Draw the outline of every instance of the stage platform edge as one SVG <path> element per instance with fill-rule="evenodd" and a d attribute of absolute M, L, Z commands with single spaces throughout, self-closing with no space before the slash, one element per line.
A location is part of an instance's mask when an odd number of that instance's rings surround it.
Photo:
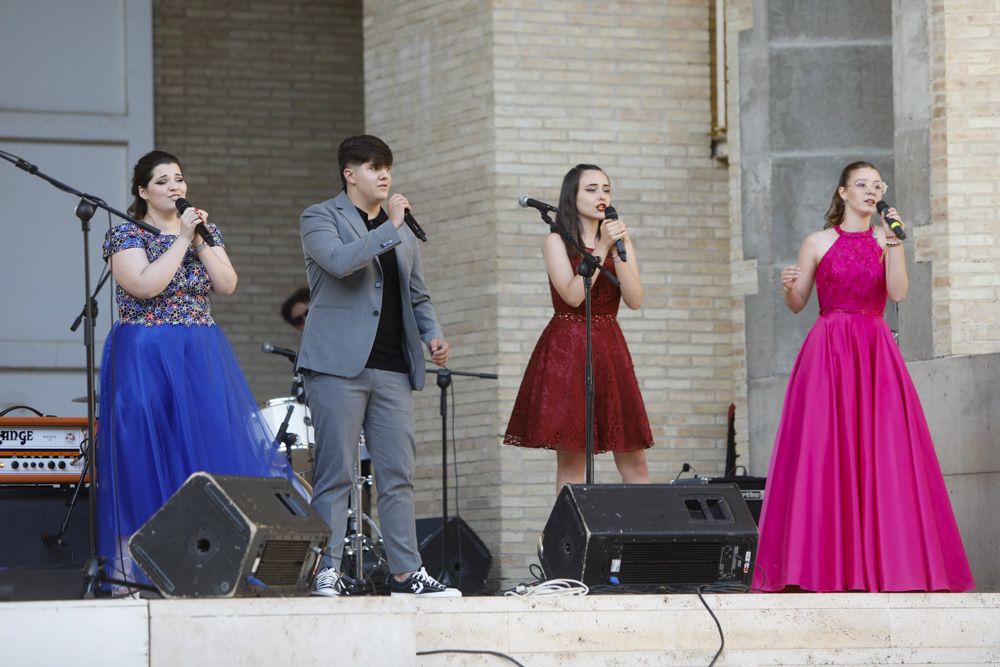
<path fill-rule="evenodd" d="M 581 597 L 469 597 L 461 599 L 325 598 L 165 600 L 116 600 L 0 603 L 0 641 L 4 647 L 4 664 L 24 666 L 60 664 L 168 667 L 201 664 L 246 666 L 360 664 L 438 666 L 512 664 L 494 656 L 466 654 L 417 655 L 417 651 L 484 650 L 507 653 L 528 667 L 658 665 L 708 665 L 720 643 L 714 622 L 695 595 L 597 595 Z M 1000 592 L 953 594 L 705 594 L 705 599 L 722 623 L 727 645 L 717 665 L 874 665 L 963 665 L 1000 664 Z"/>

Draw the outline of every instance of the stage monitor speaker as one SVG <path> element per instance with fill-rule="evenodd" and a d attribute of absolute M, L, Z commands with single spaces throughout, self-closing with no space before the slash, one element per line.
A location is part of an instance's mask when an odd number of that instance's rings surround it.
<path fill-rule="evenodd" d="M 566 485 L 560 492 L 543 532 L 539 553 L 546 577 L 577 579 L 588 585 L 681 586 L 727 584 L 749 587 L 756 553 L 757 529 L 738 488 L 732 485 L 721 485 L 710 488 L 667 485 L 610 485 Z"/>
<path fill-rule="evenodd" d="M 449 517 L 446 524 L 446 554 L 442 555 L 442 520 L 438 518 L 417 519 L 416 525 L 419 549 L 425 567 L 430 574 L 448 585 L 459 589 L 466 594 L 474 594 L 483 592 L 490 570 L 492 559 L 489 549 L 472 529 L 459 517 Z"/>
<path fill-rule="evenodd" d="M 759 521 L 765 492 L 766 478 L 762 477 L 736 475 L 738 476 L 714 477 L 696 477 L 677 479 L 673 483 L 679 485 L 691 485 L 698 486 L 724 484 L 735 484 L 739 489 L 747 505 L 756 524 L 759 525 Z"/>
<path fill-rule="evenodd" d="M 329 527 L 303 497 L 285 479 L 214 475 L 200 472 L 191 475 L 182 486 L 129 540 L 129 550 L 133 558 L 161 593 L 167 598 L 200 597 L 286 596 L 306 593 L 316 560 L 329 539 Z"/>

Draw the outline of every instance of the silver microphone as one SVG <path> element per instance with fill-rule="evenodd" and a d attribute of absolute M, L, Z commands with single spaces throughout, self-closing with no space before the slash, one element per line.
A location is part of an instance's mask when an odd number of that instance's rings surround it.
<path fill-rule="evenodd" d="M 555 207 L 548 204 L 532 198 L 528 194 L 524 194 L 519 198 L 518 202 L 521 207 L 532 207 L 544 213 L 549 212 L 558 213 L 558 208 Z"/>

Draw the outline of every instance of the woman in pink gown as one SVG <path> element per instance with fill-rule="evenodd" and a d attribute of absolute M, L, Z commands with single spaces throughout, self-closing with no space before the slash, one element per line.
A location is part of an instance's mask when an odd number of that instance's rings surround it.
<path fill-rule="evenodd" d="M 804 342 L 791 373 L 772 457 L 762 512 L 754 589 L 773 592 L 790 587 L 814 591 L 964 591 L 975 587 L 918 395 L 896 344 L 882 316 L 887 297 L 898 302 L 905 298 L 908 286 L 903 245 L 888 226 L 872 227 L 871 219 L 887 187 L 874 165 L 858 161 L 845 167 L 826 216 L 826 228 L 804 239 L 796 266 L 781 271 L 785 305 L 796 314 L 805 307 L 815 282 L 821 314 Z M 898 218 L 894 209 L 887 210 L 888 218 Z"/>

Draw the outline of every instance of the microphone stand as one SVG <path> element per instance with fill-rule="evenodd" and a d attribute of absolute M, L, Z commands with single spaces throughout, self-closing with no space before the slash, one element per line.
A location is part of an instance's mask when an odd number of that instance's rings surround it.
<path fill-rule="evenodd" d="M 101 199 L 75 189 L 41 172 L 38 167 L 5 151 L 0 151 L 0 157 L 21 169 L 48 182 L 58 189 L 81 198 L 74 212 L 81 224 L 84 266 L 84 293 L 85 301 L 83 313 L 87 390 L 87 447 L 85 451 L 85 469 L 91 470 L 91 491 L 96 489 L 96 468 L 94 464 L 96 425 L 96 391 L 94 379 L 95 369 L 95 310 L 91 295 L 89 243 L 90 221 L 97 209 L 101 208 L 154 234 L 160 234 L 160 229 L 141 221 L 134 220 L 127 215 L 109 206 Z M 90 514 L 89 537 L 89 559 L 85 567 L 85 577 L 82 598 L 93 598 L 102 572 L 102 561 L 97 552 L 97 522 L 96 493 L 92 492 L 87 495 Z"/>
<path fill-rule="evenodd" d="M 620 284 L 616 276 L 602 265 L 595 256 L 591 254 L 568 232 L 554 223 L 547 211 L 540 211 L 541 216 L 552 232 L 559 234 L 567 244 L 575 249 L 581 256 L 576 272 L 583 277 L 585 300 L 586 355 L 585 368 L 585 419 L 586 484 L 590 485 L 594 484 L 594 442 L 593 423 L 595 392 L 594 388 L 591 299 L 592 278 L 595 269 L 599 269 L 612 284 L 616 286 Z"/>
<path fill-rule="evenodd" d="M 79 500 L 80 493 L 87 481 L 87 476 L 89 472 L 90 459 L 85 454 L 86 449 L 91 444 L 88 440 L 81 443 L 81 456 L 85 458 L 84 465 L 80 475 L 79 480 L 67 505 L 67 511 L 58 533 L 54 536 L 47 533 L 42 534 L 43 543 L 61 546 L 69 546 L 64 538 L 69 526 L 70 520 Z M 89 300 L 90 312 L 95 320 L 98 315 L 98 303 L 96 298 L 111 275 L 106 266 L 100 279 Z M 70 327 L 70 332 L 76 332 L 87 314 L 87 306 L 85 305 Z"/>
<path fill-rule="evenodd" d="M 441 535 L 441 573 L 437 579 L 446 585 L 452 584 L 447 559 L 448 484 L 447 479 L 448 446 L 447 427 L 448 404 L 447 391 L 452 382 L 452 376 L 460 376 L 484 379 L 498 379 L 498 374 L 458 371 L 446 368 L 425 368 L 427 374 L 437 374 L 437 384 L 440 388 L 440 404 L 442 447 L 442 512 Z M 458 570 L 461 576 L 462 568 Z"/>

